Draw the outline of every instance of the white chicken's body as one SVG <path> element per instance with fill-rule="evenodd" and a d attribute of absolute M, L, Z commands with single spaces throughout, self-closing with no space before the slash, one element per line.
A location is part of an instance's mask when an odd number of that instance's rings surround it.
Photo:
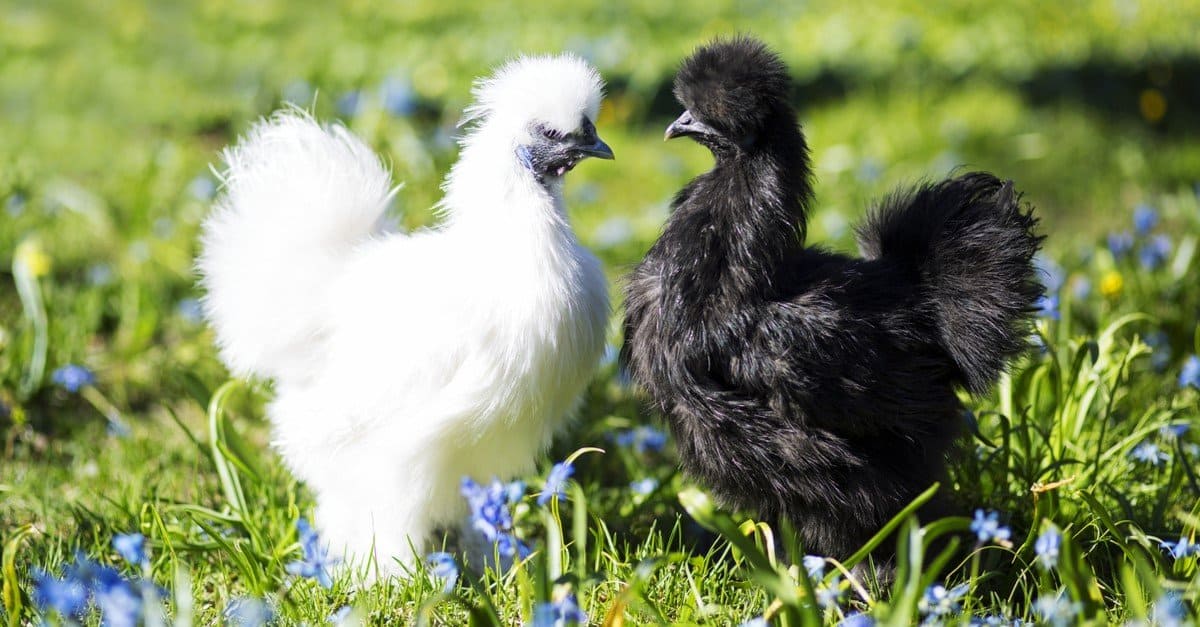
<path fill-rule="evenodd" d="M 333 550 L 357 565 L 372 557 L 382 573 L 393 573 L 421 550 L 435 527 L 457 523 L 466 509 L 458 487 L 464 475 L 483 481 L 528 472 L 575 405 L 602 351 L 609 307 L 604 276 L 597 260 L 579 244 L 565 217 L 560 180 L 539 181 L 514 156 L 514 127 L 490 110 L 481 110 L 481 123 L 465 140 L 462 154 L 446 182 L 442 226 L 413 234 L 347 233 L 341 223 L 374 224 L 386 203 L 390 181 L 375 157 L 345 130 L 323 129 L 302 115 L 276 116 L 230 154 L 229 198 L 207 226 L 201 266 L 210 295 L 205 305 L 217 330 L 223 356 L 232 369 L 275 378 L 276 397 L 269 407 L 275 446 L 291 470 L 315 492 L 318 527 Z M 239 211 L 279 212 L 276 228 L 258 235 L 292 242 L 282 250 L 251 250 L 238 242 Z M 582 62 L 567 58 L 562 73 L 577 83 L 590 76 L 593 89 L 564 106 L 596 111 L 599 81 Z M 265 210 L 243 201 L 246 186 L 268 186 L 272 175 L 279 195 Z M 286 272 L 287 254 L 298 255 L 314 281 L 270 281 L 271 272 Z M 272 171 L 272 155 L 288 151 L 308 154 Z M 327 190 L 344 184 L 364 188 L 373 191 L 360 200 L 353 190 Z M 479 94 L 484 101 L 495 84 L 483 83 Z M 248 264 L 266 265 L 268 269 L 245 272 Z M 330 199 L 346 217 L 331 214 Z"/>

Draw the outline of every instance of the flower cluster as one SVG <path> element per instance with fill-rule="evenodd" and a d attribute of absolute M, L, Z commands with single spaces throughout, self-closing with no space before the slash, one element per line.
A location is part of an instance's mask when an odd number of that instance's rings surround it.
<path fill-rule="evenodd" d="M 54 612 L 64 619 L 82 621 L 91 605 L 99 610 L 102 624 L 117 627 L 138 625 L 148 612 L 162 612 L 155 605 L 162 592 L 150 581 L 125 578 L 115 569 L 93 561 L 78 553 L 74 563 L 64 566 L 61 576 L 56 577 L 40 569 L 33 569 L 33 599 L 41 613 Z M 139 534 L 123 534 L 114 539 L 114 547 L 126 561 L 148 573 L 149 563 L 144 537 Z"/>
<path fill-rule="evenodd" d="M 1172 558 L 1178 560 L 1193 555 L 1200 555 L 1200 544 L 1193 542 L 1185 536 L 1181 536 L 1177 542 L 1173 543 L 1165 541 L 1160 541 L 1160 546 L 1169 552 Z"/>
<path fill-rule="evenodd" d="M 1011 537 L 1011 529 L 1000 524 L 998 512 L 985 512 L 978 508 L 974 513 L 974 518 L 970 526 L 970 530 L 975 533 L 980 543 L 994 542 L 998 544 L 1007 544 Z"/>
<path fill-rule="evenodd" d="M 1071 601 L 1064 593 L 1060 592 L 1055 597 L 1041 597 L 1035 602 L 1034 609 L 1039 618 L 1046 624 L 1056 627 L 1066 627 L 1077 623 L 1079 614 L 1082 610 L 1082 606 L 1079 602 Z"/>
<path fill-rule="evenodd" d="M 1110 233 L 1107 240 L 1109 250 L 1114 260 L 1119 260 L 1127 256 L 1138 245 L 1137 256 L 1139 264 L 1147 270 L 1154 270 L 1164 266 L 1172 251 L 1172 242 L 1166 234 L 1154 234 L 1154 230 L 1160 223 L 1158 212 L 1151 206 L 1143 204 L 1135 207 L 1133 214 L 1133 232 L 1125 231 Z"/>
<path fill-rule="evenodd" d="M 934 584 L 927 589 L 918 604 L 918 608 L 922 615 L 929 618 L 942 617 L 958 612 L 961 599 L 965 596 L 969 589 L 968 584 L 962 584 L 950 589 L 941 584 Z"/>
<path fill-rule="evenodd" d="M 501 556 L 511 557 L 515 554 L 525 557 L 530 550 L 515 536 L 510 506 L 519 502 L 525 493 L 525 484 L 519 481 L 506 484 L 494 479 L 489 485 L 480 485 L 468 477 L 463 477 L 459 490 L 468 502 L 473 527 L 482 534 L 487 541 L 495 543 Z"/>
<path fill-rule="evenodd" d="M 665 447 L 667 437 L 664 433 L 652 427 L 646 426 L 639 426 L 632 429 L 623 430 L 616 433 L 614 440 L 620 446 L 633 448 L 637 453 L 642 454 L 649 452 L 659 452 Z"/>
<path fill-rule="evenodd" d="M 1160 449 L 1156 443 L 1146 440 L 1137 445 L 1130 451 L 1129 456 L 1134 460 L 1152 465 L 1156 465 L 1170 460 L 1170 454 Z"/>
<path fill-rule="evenodd" d="M 387 77 L 371 92 L 357 89 L 341 93 L 336 99 L 336 107 L 339 114 L 346 118 L 353 118 L 364 112 L 367 103 L 395 117 L 409 117 L 418 111 L 420 100 L 411 80 L 402 74 L 395 74 Z M 317 91 L 305 80 L 294 80 L 284 86 L 282 95 L 284 100 L 300 107 L 310 107 Z"/>

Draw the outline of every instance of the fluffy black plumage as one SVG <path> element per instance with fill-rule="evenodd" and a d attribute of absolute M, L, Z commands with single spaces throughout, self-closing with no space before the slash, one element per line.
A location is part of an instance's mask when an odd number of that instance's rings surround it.
<path fill-rule="evenodd" d="M 688 110 L 668 130 L 668 137 L 688 135 L 712 149 L 716 165 L 679 191 L 663 233 L 628 280 L 624 357 L 632 375 L 670 422 L 685 469 L 729 506 L 754 510 L 766 518 L 787 517 L 795 524 L 809 552 L 845 558 L 920 492 L 944 477 L 946 458 L 960 432 L 964 410 L 955 389 L 983 392 L 996 380 L 1008 360 L 1023 350 L 1035 301 L 1041 292 L 1031 260 L 1041 243 L 1032 209 L 1023 209 L 1012 184 L 985 173 L 971 173 L 894 195 L 874 211 L 859 230 L 863 259 L 804 246 L 805 211 L 812 195 L 808 149 L 788 99 L 789 77 L 782 61 L 758 41 L 742 38 L 705 45 L 681 66 L 674 92 Z"/>

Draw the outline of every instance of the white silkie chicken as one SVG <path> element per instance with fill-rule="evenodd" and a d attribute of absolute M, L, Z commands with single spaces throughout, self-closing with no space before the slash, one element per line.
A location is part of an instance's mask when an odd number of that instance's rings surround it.
<path fill-rule="evenodd" d="M 305 114 L 288 111 L 261 123 L 225 155 L 224 192 L 204 226 L 199 268 L 206 292 L 204 311 L 215 329 L 221 357 L 233 373 L 274 379 L 276 396 L 268 408 L 275 446 L 290 469 L 316 493 L 316 525 L 333 551 L 371 575 L 396 573 L 422 549 L 436 527 L 458 524 L 466 510 L 458 488 L 464 475 L 483 481 L 527 472 L 574 408 L 602 352 L 609 306 L 605 279 L 598 260 L 580 245 L 567 219 L 562 192 L 564 174 L 586 157 L 614 158 L 594 128 L 604 86 L 596 70 L 576 56 L 519 58 L 477 83 L 460 157 L 445 180 L 439 227 L 412 233 L 382 233 L 376 226 L 394 190 L 388 171 L 364 143 L 340 126 L 320 126 Z"/>

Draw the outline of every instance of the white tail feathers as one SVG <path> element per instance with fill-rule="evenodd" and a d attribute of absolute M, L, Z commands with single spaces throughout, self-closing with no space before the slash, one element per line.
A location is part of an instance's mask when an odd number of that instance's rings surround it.
<path fill-rule="evenodd" d="M 321 126 L 302 111 L 281 112 L 253 127 L 239 144 L 225 151 L 224 191 L 202 229 L 202 252 L 197 263 L 205 291 L 204 312 L 215 329 L 222 359 L 235 374 L 279 378 L 307 374 L 324 331 L 324 293 L 356 245 L 372 234 L 394 191 L 389 173 L 369 147 L 342 126 Z"/>

